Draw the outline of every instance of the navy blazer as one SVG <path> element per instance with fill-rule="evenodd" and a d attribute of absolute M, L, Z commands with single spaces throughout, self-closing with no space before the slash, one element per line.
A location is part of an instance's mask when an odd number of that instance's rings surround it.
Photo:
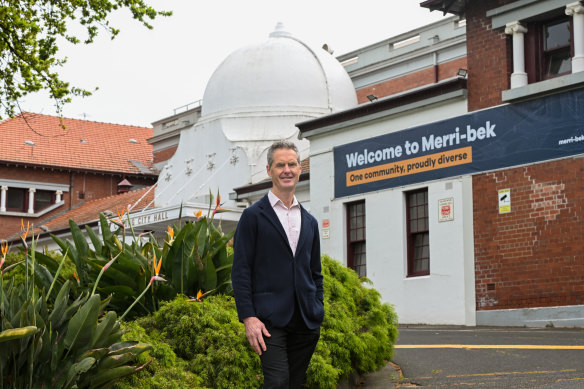
<path fill-rule="evenodd" d="M 239 319 L 255 316 L 264 322 L 267 326 L 285 327 L 291 319 L 294 309 L 294 299 L 297 299 L 301 315 L 309 329 L 316 329 L 322 322 L 324 317 L 323 278 L 321 271 L 319 231 L 317 220 L 301 206 L 301 226 L 299 239 L 295 256 L 293 253 L 282 225 L 271 205 L 267 195 L 244 211 L 238 223 L 234 237 L 234 257 L 232 271 L 232 282 Z"/>

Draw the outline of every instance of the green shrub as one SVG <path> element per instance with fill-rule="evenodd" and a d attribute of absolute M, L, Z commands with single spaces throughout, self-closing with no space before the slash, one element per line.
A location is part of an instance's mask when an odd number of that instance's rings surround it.
<path fill-rule="evenodd" d="M 165 343 L 159 332 L 154 330 L 147 334 L 145 329 L 138 323 L 133 321 L 123 323 L 122 327 L 125 333 L 123 339 L 131 339 L 150 344 L 153 348 L 148 352 L 139 355 L 138 362 L 143 364 L 151 360 L 152 362 L 142 371 L 134 375 L 129 376 L 118 382 L 114 386 L 115 389 L 132 389 L 136 388 L 147 389 L 164 389 L 205 388 L 200 377 L 191 371 L 187 362 L 177 356 L 169 345 Z"/>
<path fill-rule="evenodd" d="M 397 316 L 390 305 L 381 303 L 379 292 L 362 284 L 371 282 L 365 278 L 359 279 L 356 273 L 339 262 L 323 254 L 322 261 L 322 270 L 324 278 L 325 317 L 321 330 L 321 337 L 311 361 L 307 376 L 307 386 L 313 388 L 335 388 L 340 380 L 347 377 L 354 371 L 361 373 L 374 371 L 382 367 L 386 361 L 391 359 L 398 332 L 397 327 Z"/>
<path fill-rule="evenodd" d="M 227 244 L 232 238 L 234 231 L 224 234 L 220 226 L 213 223 L 213 215 L 200 217 L 194 222 L 187 222 L 179 226 L 169 227 L 165 241 L 159 243 L 151 234 L 146 242 L 134 235 L 132 228 L 123 227 L 123 215 L 119 214 L 118 220 L 111 220 L 100 214 L 101 237 L 97 235 L 92 228 L 86 226 L 85 234 L 73 220 L 69 221 L 72 236 L 72 240 L 63 240 L 56 236 L 51 236 L 61 249 L 61 256 L 66 255 L 69 266 L 73 268 L 78 280 L 73 293 L 77 295 L 91 292 L 99 278 L 97 291 L 104 298 L 111 298 L 109 307 L 121 315 L 132 305 L 130 317 L 142 316 L 156 311 L 160 301 L 172 300 L 177 294 L 196 296 L 200 290 L 204 294 L 214 293 L 232 294 L 230 275 L 233 258 L 232 249 L 227 250 Z M 51 257 L 37 252 L 38 262 L 54 274 L 58 265 Z M 151 277 L 160 274 L 167 281 L 159 282 L 149 287 Z M 62 285 L 71 273 L 63 272 L 56 281 L 57 285 Z M 136 300 L 147 287 L 148 289 L 142 299 L 134 306 Z M 119 226 L 116 231 L 111 231 L 112 223 Z M 104 266 L 108 266 L 107 271 L 100 275 Z M 156 270 L 155 259 L 159 265 Z M 88 242 L 88 237 L 91 242 L 92 248 Z M 131 233 L 132 237 L 125 236 Z"/>
<path fill-rule="evenodd" d="M 199 375 L 207 386 L 215 388 L 232 388 L 235 382 L 238 388 L 258 388 L 262 381 L 259 358 L 255 354 L 249 345 L 245 336 L 244 326 L 238 320 L 233 297 L 218 295 L 209 297 L 201 302 L 194 301 L 179 297 L 168 303 L 163 303 L 160 309 L 152 316 L 138 320 L 143 327 L 160 332 L 177 356 L 189 361 L 190 370 Z"/>
<path fill-rule="evenodd" d="M 141 371 L 146 365 L 132 365 L 138 356 L 150 349 L 150 345 L 133 341 L 121 341 L 122 333 L 117 315 L 114 311 L 105 311 L 110 299 L 102 300 L 99 295 L 84 293 L 71 300 L 70 295 L 72 287 L 70 279 L 60 283 L 55 282 L 63 268 L 64 260 L 58 266 L 52 257 L 35 251 L 35 239 L 32 235 L 30 251 L 25 240 L 29 231 L 28 226 L 21 236 L 25 249 L 21 252 L 22 262 L 17 258 L 15 264 L 3 268 L 7 247 L 6 243 L 2 244 L 2 255 L 0 266 L 0 386 L 15 389 L 52 387 L 56 389 L 91 388 L 108 387 L 120 378 Z M 16 268 L 24 277 L 8 277 L 4 281 L 4 273 L 9 274 Z M 40 258 L 51 267 L 56 267 L 56 272 L 52 273 L 44 266 L 36 262 Z"/>
<path fill-rule="evenodd" d="M 306 384 L 310 388 L 336 388 L 339 382 L 355 371 L 362 373 L 378 370 L 392 357 L 393 347 L 397 337 L 397 316 L 390 305 L 381 303 L 379 292 L 362 284 L 368 279 L 359 279 L 355 273 L 338 262 L 324 255 L 322 259 L 325 294 L 325 318 L 321 330 L 321 337 L 309 367 Z M 176 355 L 178 361 L 187 360 L 188 370 L 198 375 L 209 388 L 259 388 L 263 380 L 259 358 L 250 347 L 245 336 L 244 326 L 238 321 L 234 300 L 230 297 L 215 295 L 198 302 L 181 297 L 162 305 L 159 311 L 150 316 L 136 321 L 148 331 L 146 338 L 132 332 L 132 338 L 155 345 L 157 341 L 164 340 Z M 160 358 L 170 359 L 165 351 Z"/>
<path fill-rule="evenodd" d="M 45 294 L 40 292 L 31 282 L 28 290 L 21 284 L 17 286 L 13 280 L 4 284 L 0 275 L 0 315 L 2 319 L 0 330 L 0 387 L 23 388 L 96 388 L 110 385 L 121 377 L 138 372 L 145 366 L 133 365 L 137 356 L 149 349 L 150 345 L 132 341 L 120 342 L 122 335 L 116 313 L 112 311 L 106 312 L 107 301 L 102 301 L 99 295 L 84 295 L 72 302 L 69 301 L 70 284 L 68 280 L 59 291 L 57 299 L 50 305 Z"/>

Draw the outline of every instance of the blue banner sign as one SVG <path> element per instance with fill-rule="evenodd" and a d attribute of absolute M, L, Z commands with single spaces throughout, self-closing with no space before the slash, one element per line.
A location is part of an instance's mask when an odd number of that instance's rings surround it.
<path fill-rule="evenodd" d="M 506 105 L 471 113 L 457 117 L 340 146 L 334 147 L 335 187 L 335 198 L 450 177 L 475 173 L 553 159 L 584 153 L 584 89 L 537 99 L 521 103 Z"/>

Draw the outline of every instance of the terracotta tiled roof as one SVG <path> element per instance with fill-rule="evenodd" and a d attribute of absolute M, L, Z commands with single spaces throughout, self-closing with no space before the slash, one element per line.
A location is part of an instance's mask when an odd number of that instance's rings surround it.
<path fill-rule="evenodd" d="M 13 118 L 0 122 L 0 141 L 2 151 L 0 155 L 0 163 L 14 163 L 39 166 L 48 166 L 69 169 L 146 175 L 156 175 L 153 167 L 153 148 L 146 140 L 154 135 L 152 128 L 113 124 L 65 118 L 62 119 L 63 129 L 60 117 L 31 113 L 24 113 Z"/>

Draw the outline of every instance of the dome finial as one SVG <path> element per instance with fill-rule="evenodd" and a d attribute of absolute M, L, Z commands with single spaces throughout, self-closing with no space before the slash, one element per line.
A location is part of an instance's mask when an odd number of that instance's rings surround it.
<path fill-rule="evenodd" d="M 285 30 L 284 24 L 280 21 L 278 21 L 276 25 L 275 29 L 271 34 L 270 32 L 269 37 L 290 37 L 291 35 L 290 33 Z"/>

